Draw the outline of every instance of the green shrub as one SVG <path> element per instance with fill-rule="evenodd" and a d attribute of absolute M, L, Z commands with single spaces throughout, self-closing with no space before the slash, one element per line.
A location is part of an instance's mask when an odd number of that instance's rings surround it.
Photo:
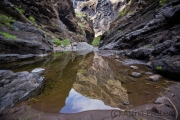
<path fill-rule="evenodd" d="M 67 46 L 70 45 L 70 39 L 65 39 L 61 41 L 58 39 L 53 39 L 53 43 L 58 46 L 61 45 Z"/>
<path fill-rule="evenodd" d="M 173 5 L 173 8 L 177 8 L 178 6 L 179 5 L 175 5 L 174 7 Z"/>
<path fill-rule="evenodd" d="M 61 43 L 59 39 L 53 39 L 53 43 L 58 46 L 62 44 Z"/>
<path fill-rule="evenodd" d="M 118 33 L 122 32 L 122 30 L 118 30 Z"/>
<path fill-rule="evenodd" d="M 168 0 L 159 0 L 159 2 L 160 6 L 164 6 L 167 1 Z"/>
<path fill-rule="evenodd" d="M 4 32 L 0 32 L 0 34 L 4 35 L 4 37 L 11 39 L 17 39 L 17 37 L 8 33 Z"/>
<path fill-rule="evenodd" d="M 122 10 L 118 15 L 118 17 L 123 16 L 127 13 L 127 10 Z"/>
<path fill-rule="evenodd" d="M 28 19 L 33 22 L 35 22 L 35 18 L 33 16 L 29 16 L 29 18 Z"/>
<path fill-rule="evenodd" d="M 78 26 L 82 28 L 84 28 L 84 25 L 82 23 L 78 23 Z"/>
<path fill-rule="evenodd" d="M 98 46 L 100 42 L 100 36 L 99 36 L 95 38 L 94 38 L 92 42 L 93 47 L 94 46 Z"/>
<path fill-rule="evenodd" d="M 14 23 L 14 19 L 11 17 L 5 16 L 7 15 L 1 15 L 0 13 L 0 26 L 6 26 L 10 28 L 12 28 L 12 23 Z"/>
<path fill-rule="evenodd" d="M 77 17 L 81 18 L 86 16 L 86 14 L 82 12 L 76 12 L 76 17 Z"/>
<path fill-rule="evenodd" d="M 156 70 L 162 70 L 162 66 L 158 66 L 157 65 Z"/>
<path fill-rule="evenodd" d="M 21 5 L 17 7 L 16 6 L 16 10 L 20 12 L 22 14 L 24 14 L 25 11 L 22 9 Z"/>
<path fill-rule="evenodd" d="M 61 41 L 61 45 L 67 46 L 70 45 L 70 39 L 67 38 Z"/>

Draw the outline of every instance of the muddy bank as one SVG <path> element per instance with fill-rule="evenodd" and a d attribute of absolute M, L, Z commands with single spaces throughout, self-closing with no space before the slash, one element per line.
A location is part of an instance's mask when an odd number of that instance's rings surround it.
<path fill-rule="evenodd" d="M 145 104 L 145 105 L 133 108 L 132 109 L 127 111 L 125 110 L 95 110 L 82 112 L 74 114 L 65 114 L 47 113 L 41 112 L 36 110 L 29 106 L 23 104 L 23 103 L 13 108 L 4 110 L 2 111 L 1 112 L 0 116 L 2 120 L 22 119 L 26 119 L 37 120 L 37 119 L 42 120 L 48 120 L 57 119 L 66 120 L 70 119 L 77 120 L 83 119 L 88 120 L 98 120 L 103 119 L 107 120 L 111 119 L 116 120 L 123 119 L 134 120 L 138 119 L 145 120 L 143 119 L 164 120 L 172 120 L 174 119 L 179 120 L 180 118 L 178 115 L 180 108 L 179 104 L 180 104 L 179 100 L 180 96 L 178 93 L 180 89 L 180 83 L 173 83 L 170 87 L 166 88 L 163 92 L 159 94 L 158 100 L 152 100 L 149 104 Z M 153 102 L 157 101 L 156 102 L 156 103 Z"/>

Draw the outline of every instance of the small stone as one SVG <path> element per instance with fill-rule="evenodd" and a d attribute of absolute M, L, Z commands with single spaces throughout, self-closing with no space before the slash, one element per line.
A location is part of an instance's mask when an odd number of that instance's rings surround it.
<path fill-rule="evenodd" d="M 117 54 L 115 57 L 115 59 L 119 59 L 120 58 Z"/>
<path fill-rule="evenodd" d="M 126 101 L 122 104 L 127 105 L 131 104 L 130 103 L 129 101 Z"/>
<path fill-rule="evenodd" d="M 159 104 L 163 104 L 164 102 L 165 97 L 158 97 L 154 103 Z"/>
<path fill-rule="evenodd" d="M 146 75 L 152 75 L 154 73 L 150 72 L 146 72 Z"/>
<path fill-rule="evenodd" d="M 32 73 L 43 74 L 45 70 L 46 69 L 41 68 L 37 68 L 31 71 Z"/>
<path fill-rule="evenodd" d="M 138 77 L 141 76 L 141 73 L 136 72 L 132 72 L 132 74 L 130 74 L 134 77 Z"/>
<path fill-rule="evenodd" d="M 153 75 L 149 77 L 149 81 L 150 80 L 155 82 L 159 80 L 160 76 L 161 75 Z"/>
<path fill-rule="evenodd" d="M 133 69 L 138 69 L 138 67 L 136 66 L 131 65 L 130 68 Z"/>
<path fill-rule="evenodd" d="M 172 92 L 171 95 L 173 98 L 175 96 Z"/>

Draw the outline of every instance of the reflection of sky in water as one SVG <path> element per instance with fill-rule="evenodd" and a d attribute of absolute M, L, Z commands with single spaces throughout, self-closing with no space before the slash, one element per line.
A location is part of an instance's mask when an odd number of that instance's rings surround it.
<path fill-rule="evenodd" d="M 105 103 L 99 100 L 93 99 L 91 99 L 87 97 L 83 96 L 77 92 L 73 89 L 71 89 L 71 90 L 68 97 L 66 99 L 66 105 L 61 109 L 60 113 L 75 113 L 88 110 L 100 110 L 115 109 L 119 109 L 117 108 L 113 108 L 104 104 Z"/>

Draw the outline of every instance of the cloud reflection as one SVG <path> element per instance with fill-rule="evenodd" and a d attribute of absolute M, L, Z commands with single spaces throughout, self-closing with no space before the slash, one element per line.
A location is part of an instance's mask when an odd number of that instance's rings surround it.
<path fill-rule="evenodd" d="M 104 104 L 105 103 L 99 100 L 93 99 L 91 99 L 87 97 L 83 96 L 77 92 L 73 89 L 71 89 L 71 90 L 68 97 L 66 99 L 66 105 L 61 109 L 60 113 L 75 113 L 88 110 L 100 110 L 115 109 L 119 109 L 117 108 L 113 108 Z"/>

